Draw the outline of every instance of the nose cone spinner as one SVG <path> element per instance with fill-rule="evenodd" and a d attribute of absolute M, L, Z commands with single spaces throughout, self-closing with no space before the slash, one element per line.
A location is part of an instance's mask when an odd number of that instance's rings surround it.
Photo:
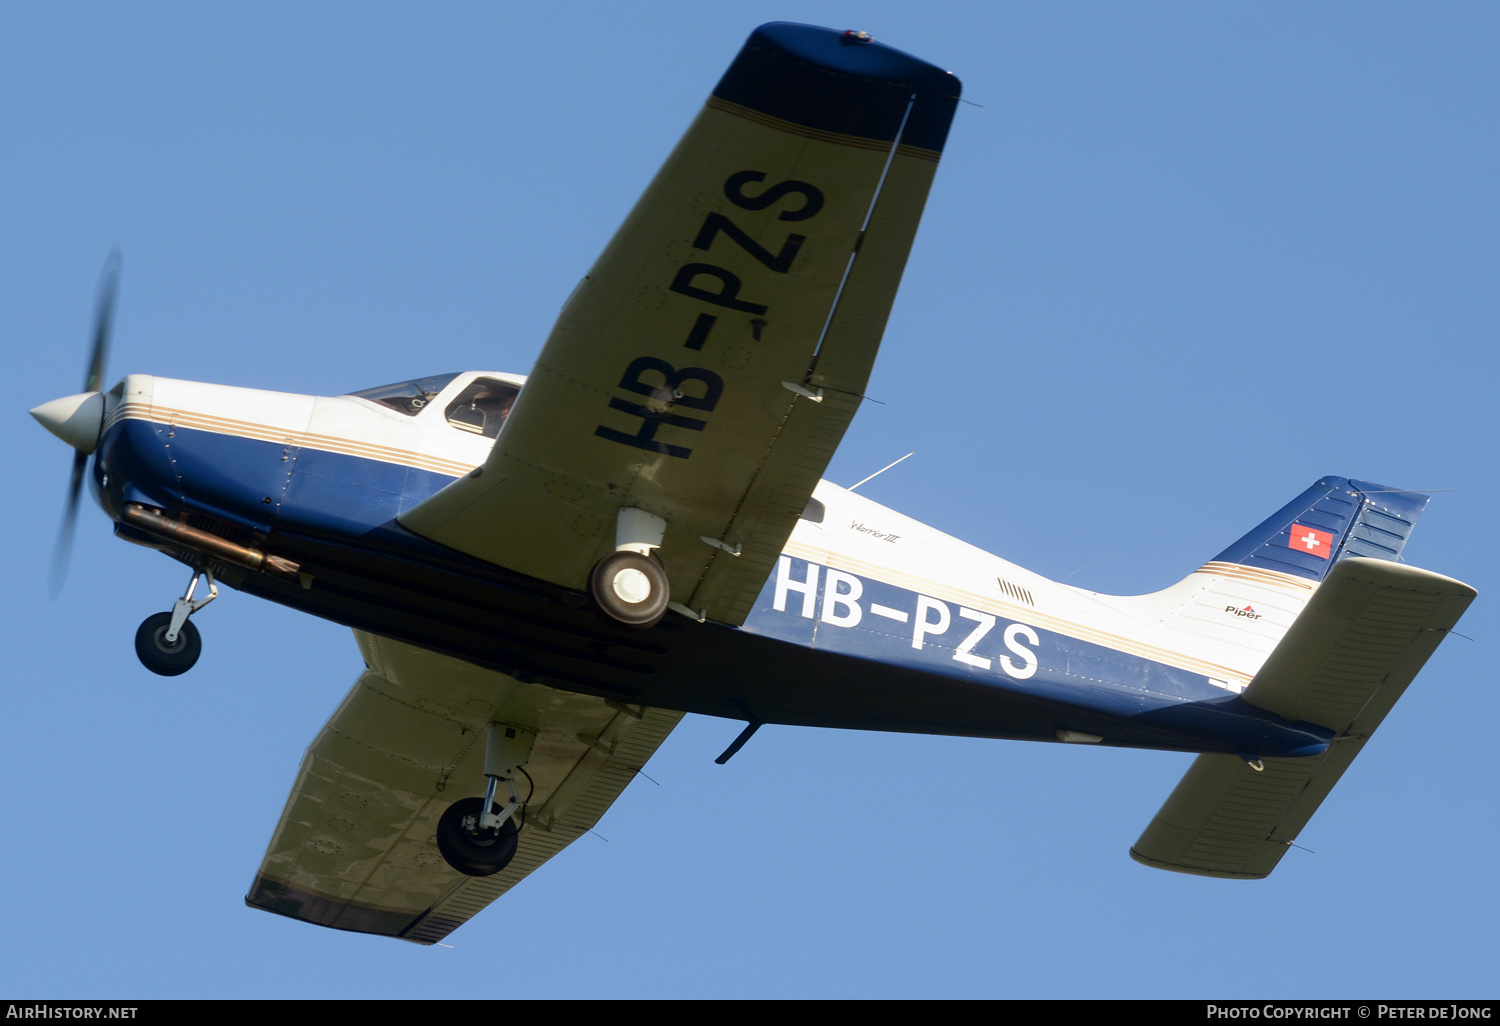
<path fill-rule="evenodd" d="M 30 410 L 31 415 L 48 430 L 80 453 L 86 455 L 94 451 L 102 429 L 105 405 L 103 395 L 98 392 L 89 392 L 53 400 Z"/>

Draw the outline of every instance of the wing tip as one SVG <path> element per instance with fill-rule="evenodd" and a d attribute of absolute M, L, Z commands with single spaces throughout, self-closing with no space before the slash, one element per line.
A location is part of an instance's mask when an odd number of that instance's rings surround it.
<path fill-rule="evenodd" d="M 463 923 L 432 915 L 430 909 L 415 913 L 348 902 L 306 891 L 259 873 L 245 899 L 246 906 L 315 925 L 352 932 L 391 937 L 425 945 L 436 943 Z"/>
<path fill-rule="evenodd" d="M 713 92 L 714 97 L 794 124 L 835 134 L 889 142 L 896 141 L 936 153 L 942 150 L 962 87 L 958 77 L 920 58 L 853 33 L 790 22 L 772 22 L 756 28 Z"/>
<path fill-rule="evenodd" d="M 1409 564 L 1368 557 L 1347 557 L 1340 560 L 1336 566 L 1344 574 L 1356 580 L 1404 590 L 1449 595 L 1470 601 L 1477 596 L 1477 590 L 1469 584 L 1447 576 Z"/>
<path fill-rule="evenodd" d="M 1262 873 L 1228 871 L 1165 861 L 1148 856 L 1133 846 L 1128 850 L 1131 859 L 1147 867 L 1176 873 L 1225 879 L 1265 879 L 1270 875 L 1270 871 Z"/>

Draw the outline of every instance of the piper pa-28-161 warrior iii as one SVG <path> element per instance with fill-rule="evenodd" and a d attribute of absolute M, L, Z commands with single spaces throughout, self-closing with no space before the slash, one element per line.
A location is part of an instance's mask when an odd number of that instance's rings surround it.
<path fill-rule="evenodd" d="M 435 943 L 595 824 L 687 711 L 747 721 L 724 761 L 763 723 L 1172 749 L 1199 756 L 1130 852 L 1147 866 L 1222 877 L 1265 877 L 1475 595 L 1468 585 L 1396 562 L 1427 497 L 1333 476 L 1320 480 L 1181 582 L 1156 594 L 1116 598 L 1054 583 L 820 479 L 862 396 L 961 90 L 955 76 L 858 33 L 774 23 L 755 31 L 603 254 L 571 295 L 530 374 L 449 373 L 329 398 L 275 393 L 132 374 L 100 392 L 116 274 L 107 271 L 85 392 L 32 411 L 77 451 L 61 556 L 86 475 L 120 536 L 187 563 L 192 582 L 171 610 L 145 620 L 135 640 L 142 662 L 161 675 L 187 671 L 201 648 L 195 617 L 223 585 L 351 626 L 367 668 L 309 748 L 246 902 L 314 924 Z"/>

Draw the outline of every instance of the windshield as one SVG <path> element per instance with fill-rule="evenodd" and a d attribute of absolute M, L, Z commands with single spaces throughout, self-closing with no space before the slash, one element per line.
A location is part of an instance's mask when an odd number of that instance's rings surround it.
<path fill-rule="evenodd" d="M 420 378 L 353 392 L 346 394 L 385 405 L 409 416 L 414 416 L 427 406 L 430 401 L 458 376 L 458 372 Z"/>

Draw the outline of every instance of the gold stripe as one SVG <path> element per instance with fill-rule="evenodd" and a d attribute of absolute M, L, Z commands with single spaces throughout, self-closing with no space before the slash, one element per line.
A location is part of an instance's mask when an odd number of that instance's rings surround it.
<path fill-rule="evenodd" d="M 988 596 L 962 590 L 927 579 L 789 540 L 784 553 L 941 599 L 1169 665 L 1227 681 L 1249 681 L 1251 676 L 1212 662 L 1192 658 L 1175 651 L 1106 632 Z M 347 438 L 273 429 L 268 425 L 222 418 L 190 411 L 161 408 L 144 403 L 123 403 L 116 407 L 106 422 L 106 429 L 121 420 L 132 419 L 370 459 L 458 477 L 470 471 L 473 466 L 413 451 L 357 442 Z M 1311 591 L 1315 584 L 1277 572 L 1212 561 L 1196 572 L 1230 576 L 1294 590 Z"/>
<path fill-rule="evenodd" d="M 1240 681 L 1248 683 L 1250 675 L 1209 661 L 1192 658 L 1174 650 L 1153 645 L 1045 614 L 1035 609 L 1005 602 L 992 597 L 965 591 L 924 578 L 904 573 L 879 564 L 870 563 L 790 540 L 784 553 L 934 597 L 1045 629 L 1080 640 L 1100 644 L 1116 650 L 1229 682 Z"/>
<path fill-rule="evenodd" d="M 362 442 L 347 438 L 278 429 L 268 425 L 212 416 L 198 412 L 157 407 L 144 403 L 126 403 L 119 405 L 107 420 L 106 430 L 120 420 L 134 419 L 230 436 L 281 444 L 380 461 L 457 477 L 472 471 L 474 465 L 446 459 L 425 453 Z"/>
<path fill-rule="evenodd" d="M 1251 582 L 1298 592 L 1310 592 L 1317 587 L 1317 582 L 1276 571 L 1231 563 L 1211 561 L 1195 572 Z"/>
<path fill-rule="evenodd" d="M 811 139 L 837 145 L 883 152 L 890 150 L 891 140 L 878 140 L 821 130 L 775 117 L 749 107 L 711 96 L 706 104 L 709 108 L 737 116 L 769 128 Z M 897 150 L 901 155 L 934 161 L 939 161 L 940 152 L 905 144 L 899 144 Z"/>

